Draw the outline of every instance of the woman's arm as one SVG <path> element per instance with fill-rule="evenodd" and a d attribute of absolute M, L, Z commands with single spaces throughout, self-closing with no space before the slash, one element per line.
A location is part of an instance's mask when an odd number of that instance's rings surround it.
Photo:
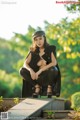
<path fill-rule="evenodd" d="M 30 71 L 32 69 L 29 65 L 29 64 L 31 60 L 31 53 L 30 53 L 25 61 L 23 65 L 23 67 Z"/>
<path fill-rule="evenodd" d="M 47 65 L 41 68 L 37 73 L 38 75 L 42 73 L 40 72 L 42 72 L 50 68 L 51 67 L 56 65 L 57 63 L 56 59 L 52 51 L 51 54 L 51 63 L 50 63 Z"/>
<path fill-rule="evenodd" d="M 51 67 L 56 65 L 57 63 L 56 59 L 52 51 L 51 54 L 51 63 L 50 63 L 42 68 L 41 67 L 41 71 L 44 71 Z"/>
<path fill-rule="evenodd" d="M 36 74 L 33 69 L 29 66 L 29 64 L 31 60 L 31 53 L 30 53 L 24 63 L 23 67 L 27 69 L 28 71 L 29 69 L 30 74 L 32 79 L 35 80 L 36 78 Z"/>

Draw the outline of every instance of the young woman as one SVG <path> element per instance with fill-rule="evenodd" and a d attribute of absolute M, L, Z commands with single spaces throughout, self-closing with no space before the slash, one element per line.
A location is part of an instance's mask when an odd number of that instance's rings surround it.
<path fill-rule="evenodd" d="M 54 92 L 55 90 L 56 96 L 59 96 L 60 95 L 61 79 L 60 71 L 57 63 L 56 56 L 56 47 L 53 45 L 49 45 L 46 40 L 46 37 L 44 31 L 37 31 L 33 34 L 32 39 L 33 40 L 32 47 L 30 49 L 29 54 L 27 56 L 23 66 L 20 71 L 21 76 L 23 77 L 23 81 L 22 96 L 23 97 L 31 96 L 32 93 L 33 97 L 38 97 L 38 96 L 44 88 L 46 86 L 47 86 L 46 93 L 47 96 L 50 97 L 53 95 L 53 90 Z M 34 91 L 35 89 L 34 93 L 31 92 L 33 92 L 32 88 L 34 87 L 35 88 Z M 28 92 L 29 94 L 26 93 Z M 54 90 L 53 89 L 54 86 Z"/>

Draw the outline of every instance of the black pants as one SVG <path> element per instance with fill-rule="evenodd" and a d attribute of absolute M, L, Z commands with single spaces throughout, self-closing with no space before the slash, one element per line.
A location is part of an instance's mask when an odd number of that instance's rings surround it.
<path fill-rule="evenodd" d="M 21 68 L 20 73 L 24 80 L 28 81 L 33 87 L 34 85 L 39 84 L 41 86 L 49 85 L 53 86 L 52 85 L 55 81 L 56 77 L 58 73 L 57 69 L 54 67 L 52 67 L 50 68 L 49 69 L 45 71 L 40 74 L 37 80 L 32 80 L 31 75 L 30 77 L 30 72 L 26 69 L 25 68 Z"/>
<path fill-rule="evenodd" d="M 30 77 L 30 73 L 27 69 L 23 68 L 20 69 L 20 73 L 23 78 L 22 92 L 22 96 L 23 98 L 26 97 L 31 97 L 33 92 L 35 92 L 31 89 L 37 84 L 39 84 L 42 88 L 42 93 L 40 94 L 45 95 L 47 94 L 45 93 L 48 85 L 51 85 L 52 87 L 53 95 L 59 94 L 60 97 L 61 82 L 61 76 L 60 71 L 58 65 L 56 67 L 52 67 L 49 69 L 45 71 L 40 74 L 38 80 L 32 80 L 31 75 Z"/>

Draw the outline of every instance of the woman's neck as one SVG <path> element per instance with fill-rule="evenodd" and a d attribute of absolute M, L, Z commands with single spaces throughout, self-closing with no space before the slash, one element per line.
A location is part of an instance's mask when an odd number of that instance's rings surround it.
<path fill-rule="evenodd" d="M 39 48 L 39 51 L 44 51 L 44 50 L 43 46 L 42 48 Z"/>

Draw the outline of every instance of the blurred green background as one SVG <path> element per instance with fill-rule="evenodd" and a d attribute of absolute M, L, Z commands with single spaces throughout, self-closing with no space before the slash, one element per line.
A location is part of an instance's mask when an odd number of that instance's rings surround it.
<path fill-rule="evenodd" d="M 71 20 L 73 21 L 68 21 L 68 18 L 62 19 L 61 20 L 58 24 L 52 24 L 47 21 L 44 22 L 45 28 L 44 26 L 44 30 L 45 32 L 47 37 L 47 41 L 51 44 L 52 44 L 56 45 L 57 49 L 57 59 L 61 72 L 62 78 L 61 93 L 61 97 L 68 98 L 74 93 L 80 91 L 80 15 L 78 18 L 74 19 Z M 36 29 L 29 25 L 28 30 L 28 31 L 25 35 L 16 33 L 14 33 L 14 36 L 10 39 L 12 40 L 7 40 L 0 38 L 0 96 L 7 97 L 21 97 L 22 81 L 22 79 L 19 73 L 19 70 L 22 66 L 29 50 L 29 48 L 32 42 L 31 37 L 32 37 L 32 33 L 36 30 L 39 30 L 43 28 L 37 27 Z M 72 5 L 70 6 L 66 5 L 65 8 L 70 12 L 75 11 L 79 12 L 80 10 L 80 6 L 76 5 Z"/>

